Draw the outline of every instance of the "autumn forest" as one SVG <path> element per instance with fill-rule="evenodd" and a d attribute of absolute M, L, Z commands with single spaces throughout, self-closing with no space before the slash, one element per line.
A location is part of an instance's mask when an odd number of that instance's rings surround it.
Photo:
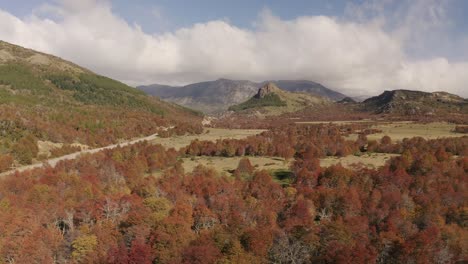
<path fill-rule="evenodd" d="M 379 264 L 418 263 L 467 263 L 468 252 L 468 100 L 460 96 L 443 92 L 395 90 L 358 101 L 311 81 L 277 81 L 291 90 L 283 89 L 273 82 L 257 83 L 222 79 L 182 88 L 198 91 L 199 95 L 179 101 L 193 104 L 182 106 L 170 100 L 164 100 L 56 57 L 0 41 L 0 264 L 58 263 L 177 264 L 277 263 L 282 264 L 321 263 L 375 263 Z M 242 96 L 241 90 L 250 92 L 243 102 L 215 106 L 226 109 L 216 114 L 208 114 L 190 108 L 202 94 L 205 101 L 216 90 L 228 93 L 229 98 Z M 162 89 L 183 89 L 161 85 Z"/>
<path fill-rule="evenodd" d="M 365 135 L 354 141 L 344 140 L 338 127 L 331 125 L 309 125 L 277 129 L 241 140 L 220 140 L 213 143 L 196 141 L 179 151 L 145 143 L 84 156 L 76 160 L 63 162 L 54 168 L 48 167 L 5 177 L 0 183 L 1 228 L 0 251 L 4 261 L 13 260 L 17 263 L 62 263 L 71 261 L 77 263 L 379 263 L 447 263 L 466 258 L 466 187 L 468 138 L 426 140 L 418 137 L 394 144 L 388 137 L 368 145 Z M 379 169 L 358 168 L 349 169 L 339 165 L 321 168 L 317 159 L 326 155 L 342 155 L 362 151 L 367 143 L 367 151 L 401 153 Z M 244 156 L 233 175 L 220 175 L 212 169 L 200 166 L 192 172 L 184 172 L 178 159 L 186 155 Z M 268 171 L 255 169 L 249 162 L 249 156 L 274 155 L 293 160 L 289 182 L 281 185 Z M 155 171 L 162 171 L 162 177 L 149 177 Z"/>

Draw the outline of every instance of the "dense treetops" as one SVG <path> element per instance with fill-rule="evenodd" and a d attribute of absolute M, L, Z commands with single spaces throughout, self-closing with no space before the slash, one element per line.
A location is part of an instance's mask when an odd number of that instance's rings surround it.
<path fill-rule="evenodd" d="M 373 170 L 362 168 L 347 169 L 337 165 L 325 169 L 320 167 L 317 158 L 323 155 L 339 155 L 338 150 L 350 147 L 355 151 L 361 146 L 369 143 L 364 136 L 353 142 L 341 140 L 342 129 L 332 126 L 297 126 L 267 132 L 243 141 L 219 141 L 212 149 L 215 155 L 246 155 L 237 152 L 239 146 L 252 150 L 250 156 L 263 151 L 272 153 L 270 142 L 282 142 L 294 158 L 289 184 L 284 185 L 275 181 L 269 171 L 256 171 L 245 156 L 233 176 L 218 175 L 214 170 L 200 166 L 192 172 L 184 172 L 179 159 L 189 151 L 208 151 L 203 142 L 192 143 L 190 147 L 180 152 L 144 143 L 84 156 L 78 160 L 61 162 L 56 168 L 48 167 L 10 176 L 0 180 L 0 257 L 3 262 L 29 263 L 205 263 L 454 263 L 467 258 L 466 231 L 466 214 L 468 161 L 466 155 L 468 138 L 428 140 L 416 138 L 399 143 L 387 138 L 375 143 L 375 151 L 395 151 L 403 154 L 392 159 L 382 168 Z"/>

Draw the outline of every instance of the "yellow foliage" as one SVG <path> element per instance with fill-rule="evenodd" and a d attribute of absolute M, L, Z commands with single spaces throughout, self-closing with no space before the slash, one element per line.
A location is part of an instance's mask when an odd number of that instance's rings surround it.
<path fill-rule="evenodd" d="M 10 207 L 10 201 L 6 198 L 4 198 L 0 200 L 0 211 L 4 211 L 3 212 L 9 209 Z"/>
<path fill-rule="evenodd" d="M 167 217 L 172 207 L 171 203 L 168 199 L 160 197 L 149 197 L 144 199 L 143 204 L 152 211 L 151 215 L 149 217 L 150 224 L 154 224 L 161 221 Z"/>
<path fill-rule="evenodd" d="M 294 198 L 297 193 L 297 189 L 296 189 L 293 187 L 287 187 L 285 190 L 286 196 L 289 198 Z"/>
<path fill-rule="evenodd" d="M 73 259 L 77 260 L 79 262 L 90 253 L 93 252 L 96 247 L 98 243 L 97 238 L 95 235 L 84 235 L 77 237 L 72 243 L 72 249 L 73 247 L 72 255 Z"/>

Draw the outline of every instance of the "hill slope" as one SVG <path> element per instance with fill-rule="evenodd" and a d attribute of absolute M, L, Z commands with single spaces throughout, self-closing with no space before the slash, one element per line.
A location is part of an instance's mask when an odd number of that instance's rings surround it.
<path fill-rule="evenodd" d="M 106 77 L 97 75 L 86 69 L 51 55 L 38 52 L 0 41 L 0 135 L 0 156 L 8 154 L 16 156 L 25 138 L 35 144 L 36 140 L 51 141 L 57 143 L 77 143 L 93 146 L 101 146 L 116 142 L 121 139 L 126 139 L 154 133 L 161 126 L 175 125 L 202 119 L 196 113 L 179 106 L 148 96 L 143 92 L 119 82 Z"/>
<path fill-rule="evenodd" d="M 255 95 L 258 90 L 266 84 L 272 82 L 284 90 L 288 91 L 309 93 L 313 95 L 325 97 L 335 101 L 345 98 L 346 96 L 325 87 L 317 83 L 309 81 L 291 81 L 287 80 L 269 81 L 258 83 L 242 80 L 236 80 L 220 79 L 215 81 L 195 83 L 180 87 L 174 86 L 160 85 L 138 86 L 139 89 L 151 95 L 157 96 L 163 99 L 208 113 L 215 113 L 227 110 L 229 106 L 238 104 L 243 102 Z"/>
<path fill-rule="evenodd" d="M 319 83 L 314 82 L 305 80 L 272 80 L 261 83 L 261 87 L 268 83 L 272 82 L 283 90 L 293 92 L 299 92 L 306 93 L 327 98 L 333 101 L 338 101 L 343 99 L 347 96 L 345 95 L 330 89 L 326 87 Z"/>
<path fill-rule="evenodd" d="M 418 91 L 404 90 L 394 90 L 392 91 L 386 91 L 380 95 L 367 99 L 361 103 L 364 109 L 364 110 L 376 113 L 383 113 L 403 115 L 434 115 L 448 113 L 453 113 L 468 114 L 468 100 L 455 95 L 444 92 L 437 92 L 431 93 Z"/>
<path fill-rule="evenodd" d="M 267 83 L 258 90 L 257 94 L 248 100 L 240 104 L 232 106 L 228 109 L 235 112 L 250 113 L 256 112 L 265 115 L 276 115 L 286 113 L 295 112 L 306 108 L 323 106 L 333 104 L 330 100 L 323 97 L 313 96 L 309 94 L 296 92 L 291 92 L 285 91 L 279 88 L 273 83 Z"/>

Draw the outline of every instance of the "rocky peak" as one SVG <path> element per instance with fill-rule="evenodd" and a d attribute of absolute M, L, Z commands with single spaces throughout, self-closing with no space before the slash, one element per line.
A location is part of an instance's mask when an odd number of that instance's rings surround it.
<path fill-rule="evenodd" d="M 264 85 L 264 86 L 260 88 L 255 96 L 255 98 L 259 98 L 257 99 L 264 98 L 266 95 L 277 92 L 280 90 L 274 83 L 270 82 Z"/>

